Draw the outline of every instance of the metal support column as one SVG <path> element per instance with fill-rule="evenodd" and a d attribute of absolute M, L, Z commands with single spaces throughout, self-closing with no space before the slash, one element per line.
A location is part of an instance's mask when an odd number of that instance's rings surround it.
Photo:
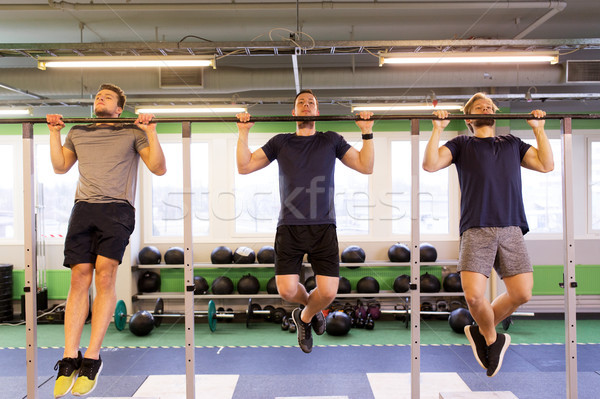
<path fill-rule="evenodd" d="M 182 122 L 182 129 L 183 191 L 184 227 L 184 267 L 185 292 L 184 296 L 185 320 L 185 340 L 186 376 L 186 399 L 195 399 L 195 353 L 194 332 L 195 328 L 194 301 L 193 254 L 192 215 L 192 206 L 191 169 L 191 122 Z"/>
<path fill-rule="evenodd" d="M 23 183 L 24 197 L 23 201 L 24 217 L 24 258 L 25 268 L 24 273 L 25 281 L 24 285 L 26 325 L 26 345 L 27 399 L 38 399 L 37 385 L 38 381 L 37 358 L 37 280 L 35 214 L 34 165 L 33 123 L 22 123 L 23 147 Z"/>
<path fill-rule="evenodd" d="M 563 186 L 563 238 L 565 247 L 564 258 L 564 276 L 563 280 L 564 286 L 565 314 L 565 341 L 566 363 L 566 387 L 567 399 L 577 399 L 577 348 L 576 325 L 576 291 L 577 283 L 575 277 L 575 265 L 573 203 L 573 156 L 571 118 L 565 118 L 561 120 L 562 140 L 563 172 L 562 182 Z"/>
<path fill-rule="evenodd" d="M 420 214 L 419 193 L 420 189 L 419 180 L 420 171 L 419 158 L 419 120 L 411 119 L 411 243 L 410 300 L 411 350 L 411 399 L 420 399 Z"/>

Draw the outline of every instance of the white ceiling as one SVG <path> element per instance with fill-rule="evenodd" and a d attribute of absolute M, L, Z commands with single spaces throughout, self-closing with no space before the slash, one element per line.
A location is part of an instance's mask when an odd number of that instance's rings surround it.
<path fill-rule="evenodd" d="M 346 112 L 348 104 L 359 102 L 424 100 L 434 92 L 440 100 L 461 99 L 480 89 L 498 95 L 500 101 L 509 101 L 514 109 L 531 107 L 523 99 L 528 89 L 536 100 L 547 99 L 545 106 L 566 112 L 594 112 L 600 102 L 600 83 L 582 84 L 565 83 L 566 59 L 600 60 L 600 9 L 598 0 L 538 1 L 342 1 L 270 1 L 226 0 L 165 2 L 150 0 L 0 1 L 0 105 L 28 103 L 32 105 L 85 104 L 101 82 L 111 81 L 125 88 L 132 104 L 165 98 L 172 102 L 245 102 L 255 107 L 253 113 L 262 115 L 286 113 L 297 86 L 291 55 L 298 51 L 298 81 L 302 87 L 314 89 L 321 100 L 322 112 Z M 62 72 L 37 70 L 34 58 L 41 55 L 142 54 L 160 54 L 160 50 L 166 54 L 215 54 L 218 68 L 205 70 L 203 88 L 160 89 L 158 71 L 76 71 Z M 559 65 L 527 67 L 522 65 L 462 67 L 380 67 L 374 53 L 384 50 L 407 51 L 445 51 L 457 49 L 475 51 L 555 49 L 561 52 Z"/>

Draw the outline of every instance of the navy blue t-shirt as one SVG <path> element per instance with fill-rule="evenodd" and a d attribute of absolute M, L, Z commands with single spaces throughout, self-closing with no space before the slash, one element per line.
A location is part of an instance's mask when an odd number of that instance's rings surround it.
<path fill-rule="evenodd" d="M 267 158 L 271 162 L 277 159 L 279 167 L 279 184 L 281 208 L 278 225 L 299 225 L 336 224 L 334 201 L 334 174 L 336 158 L 341 160 L 351 146 L 340 134 L 331 131 L 324 132 L 318 132 L 310 136 L 299 136 L 294 133 L 279 134 L 271 138 L 262 148 Z"/>
<path fill-rule="evenodd" d="M 525 154 L 531 146 L 513 135 L 484 138 L 466 136 L 458 136 L 444 144 L 452 153 L 452 162 L 456 165 L 461 192 L 461 205 L 460 234 L 472 227 L 496 227 L 519 226 L 524 234 L 529 231 L 522 198 L 522 187 L 520 165 Z"/>

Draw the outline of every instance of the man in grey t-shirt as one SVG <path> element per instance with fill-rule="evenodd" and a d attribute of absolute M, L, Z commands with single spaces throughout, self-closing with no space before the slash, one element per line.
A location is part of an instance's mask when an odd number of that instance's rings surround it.
<path fill-rule="evenodd" d="M 65 311 L 65 348 L 63 358 L 57 362 L 58 373 L 54 389 L 54 398 L 62 397 L 70 392 L 76 396 L 88 394 L 95 388 L 103 365 L 99 354 L 101 345 L 115 308 L 116 298 L 115 286 L 117 271 L 135 224 L 134 198 L 135 194 L 139 157 L 153 174 L 162 175 L 166 172 L 166 163 L 156 132 L 156 124 L 151 122 L 153 115 L 140 114 L 134 124 L 99 123 L 73 127 L 62 146 L 60 131 L 65 126 L 61 115 L 46 115 L 50 134 L 51 160 L 55 173 L 64 174 L 78 161 L 79 179 L 65 243 L 65 266 L 71 267 L 71 283 Z M 115 85 L 103 84 L 96 95 L 94 103 L 94 112 L 98 118 L 117 118 L 122 113 L 126 98 L 122 90 Z M 89 308 L 88 294 L 95 271 L 96 296 L 93 304 L 90 341 L 83 357 L 79 351 L 80 339 Z"/>

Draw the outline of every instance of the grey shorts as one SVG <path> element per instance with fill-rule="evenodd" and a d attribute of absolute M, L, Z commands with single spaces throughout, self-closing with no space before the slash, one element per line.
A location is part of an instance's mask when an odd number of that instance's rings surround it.
<path fill-rule="evenodd" d="M 517 225 L 507 227 L 481 227 L 471 228 L 462 233 L 460 244 L 460 250 L 458 266 L 458 271 L 468 271 L 480 273 L 489 278 L 493 267 L 501 278 L 512 276 L 533 271 L 526 247 L 521 229 Z"/>

